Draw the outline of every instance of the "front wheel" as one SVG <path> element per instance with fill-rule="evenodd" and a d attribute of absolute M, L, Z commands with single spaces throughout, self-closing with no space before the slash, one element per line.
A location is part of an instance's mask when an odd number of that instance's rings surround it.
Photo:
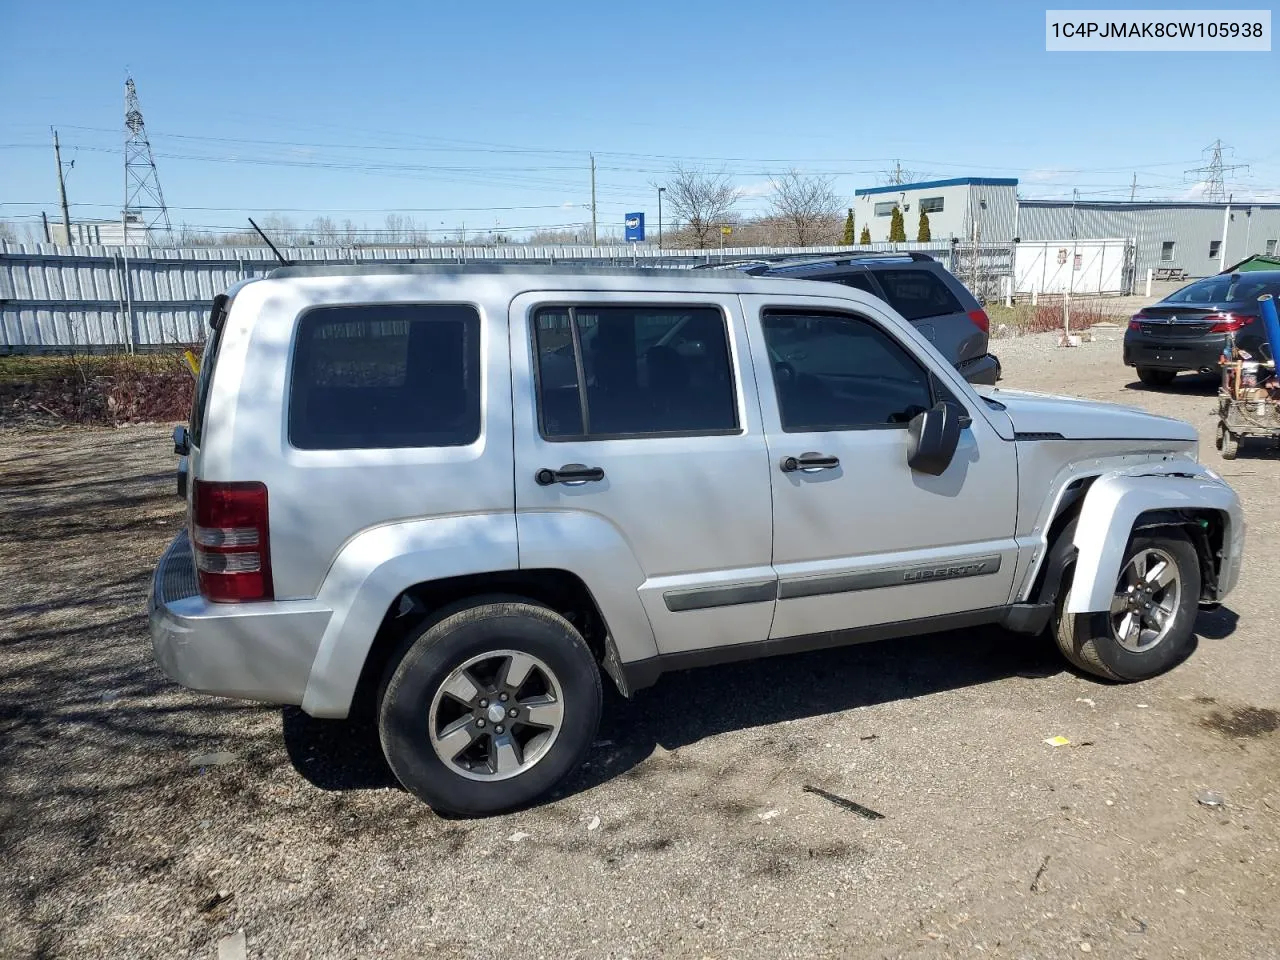
<path fill-rule="evenodd" d="M 1158 530 L 1150 534 L 1136 533 L 1130 541 L 1108 611 L 1072 614 L 1060 611 L 1054 633 L 1059 649 L 1070 662 L 1082 670 L 1110 680 L 1130 682 L 1151 678 L 1172 668 L 1188 656 L 1195 645 L 1193 630 L 1201 589 L 1199 559 L 1195 547 L 1184 533 L 1174 530 Z"/>
<path fill-rule="evenodd" d="M 1176 376 L 1176 371 L 1165 370 L 1141 366 L 1136 369 L 1141 383 L 1152 386 L 1166 386 L 1172 383 Z"/>
<path fill-rule="evenodd" d="M 467 816 L 488 815 L 527 805 L 572 773 L 586 756 L 598 726 L 603 695 L 596 661 L 578 631 L 560 614 L 530 601 L 496 599 L 492 602 L 477 601 L 445 611 L 423 626 L 391 673 L 379 704 L 379 735 L 388 764 L 404 786 L 439 812 Z"/>

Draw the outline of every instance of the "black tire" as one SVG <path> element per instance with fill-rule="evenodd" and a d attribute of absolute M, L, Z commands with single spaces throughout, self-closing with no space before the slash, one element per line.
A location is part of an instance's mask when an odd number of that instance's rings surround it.
<path fill-rule="evenodd" d="M 1234 460 L 1239 454 L 1239 437 L 1230 431 L 1220 422 L 1217 428 L 1215 443 L 1224 460 Z"/>
<path fill-rule="evenodd" d="M 1106 612 L 1071 614 L 1065 612 L 1067 596 L 1059 609 L 1053 633 L 1059 649 L 1068 661 L 1081 670 L 1109 680 L 1124 682 L 1142 681 L 1168 671 L 1189 656 L 1195 646 L 1194 625 L 1198 609 L 1201 583 L 1199 558 L 1196 549 L 1185 533 L 1174 529 L 1159 529 L 1148 532 L 1136 531 L 1124 555 L 1123 571 L 1131 559 L 1142 550 L 1156 548 L 1168 554 L 1175 562 L 1180 580 L 1180 591 L 1170 630 L 1158 643 L 1146 650 L 1133 651 L 1121 644 L 1112 625 L 1111 614 Z"/>
<path fill-rule="evenodd" d="M 484 816 L 526 806 L 570 775 L 585 758 L 598 728 L 602 699 L 600 671 L 586 643 L 570 622 L 551 609 L 520 598 L 479 598 L 441 611 L 407 639 L 404 655 L 391 666 L 379 701 L 378 722 L 380 741 L 389 766 L 403 786 L 441 813 L 462 816 Z M 430 726 L 437 721 L 431 705 L 454 670 L 473 658 L 503 649 L 535 657 L 551 670 L 560 689 L 563 715 L 556 736 L 529 768 L 506 779 L 470 779 L 439 755 L 431 740 Z"/>
<path fill-rule="evenodd" d="M 1176 371 L 1166 370 L 1140 366 L 1136 368 L 1138 376 L 1141 382 L 1150 386 L 1166 386 L 1172 383 L 1176 376 Z"/>

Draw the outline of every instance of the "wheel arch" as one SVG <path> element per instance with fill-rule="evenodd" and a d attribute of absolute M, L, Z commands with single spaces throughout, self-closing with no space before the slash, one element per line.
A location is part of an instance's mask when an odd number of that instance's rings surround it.
<path fill-rule="evenodd" d="M 1076 555 L 1066 613 L 1099 612 L 1108 609 L 1126 549 L 1135 530 L 1173 527 L 1185 531 L 1195 544 L 1201 567 L 1201 603 L 1214 603 L 1233 586 L 1238 570 L 1226 569 L 1227 557 L 1239 555 L 1233 545 L 1242 535 L 1243 525 L 1237 499 L 1229 487 L 1197 467 L 1194 474 L 1160 473 L 1128 473 L 1102 477 L 1088 490 L 1071 534 Z"/>
<path fill-rule="evenodd" d="M 417 627 L 444 609 L 487 596 L 503 595 L 543 605 L 566 618 L 583 637 L 597 662 L 625 697 L 629 693 L 604 613 L 586 583 L 576 574 L 564 569 L 547 568 L 543 569 L 515 569 L 426 580 L 408 585 L 396 595 L 387 608 L 365 657 L 351 700 L 351 712 L 366 715 L 376 708 L 377 697 L 387 671 L 399 658 Z"/>

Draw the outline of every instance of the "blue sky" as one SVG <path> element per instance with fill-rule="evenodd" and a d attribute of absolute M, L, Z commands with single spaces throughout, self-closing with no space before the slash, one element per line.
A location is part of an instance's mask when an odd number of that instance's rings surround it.
<path fill-rule="evenodd" d="M 489 4 L 277 2 L 37 4 L 8 0 L 0 8 L 0 219 L 56 213 L 57 192 L 49 126 L 59 127 L 75 217 L 118 217 L 122 188 L 122 97 L 126 67 L 135 78 L 174 224 L 240 225 L 247 214 L 285 213 L 299 223 L 321 214 L 379 227 L 388 211 L 409 211 L 419 228 L 453 233 L 578 223 L 589 219 L 588 152 L 597 154 L 600 223 L 614 227 L 630 209 L 656 214 L 653 188 L 675 161 L 729 170 L 746 192 L 742 213 L 764 210 L 769 175 L 790 168 L 833 176 L 841 195 L 878 183 L 893 162 L 931 178 L 968 175 L 1017 176 L 1025 196 L 1125 197 L 1136 171 L 1140 197 L 1194 197 L 1196 185 L 1183 171 L 1202 163 L 1202 148 L 1219 137 L 1249 169 L 1228 178 L 1236 195 L 1280 195 L 1280 132 L 1274 100 L 1280 53 L 1046 53 L 1043 4 L 703 2 Z M 1271 106 L 1257 103 L 1270 84 Z"/>

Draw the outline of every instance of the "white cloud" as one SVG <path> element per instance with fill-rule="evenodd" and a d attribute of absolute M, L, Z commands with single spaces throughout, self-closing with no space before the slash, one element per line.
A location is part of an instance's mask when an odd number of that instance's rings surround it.
<path fill-rule="evenodd" d="M 772 181 L 765 180 L 744 185 L 738 188 L 741 196 L 745 198 L 761 197 L 769 195 L 773 191 Z"/>
<path fill-rule="evenodd" d="M 1059 168 L 1038 168 L 1025 171 L 1020 179 L 1025 182 L 1044 183 L 1059 181 L 1075 174 L 1077 171 Z"/>

